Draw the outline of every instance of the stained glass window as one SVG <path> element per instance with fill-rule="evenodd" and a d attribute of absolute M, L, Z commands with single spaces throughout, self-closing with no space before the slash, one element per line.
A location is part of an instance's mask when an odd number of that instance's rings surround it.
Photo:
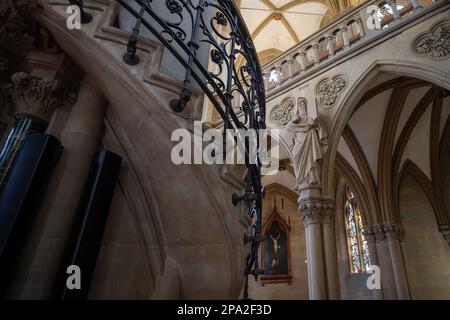
<path fill-rule="evenodd" d="M 370 260 L 368 246 L 367 242 L 362 232 L 363 225 L 362 224 L 361 213 L 354 195 L 350 188 L 347 188 L 345 203 L 345 222 L 349 252 L 351 271 L 353 273 L 359 273 L 366 272 L 370 264 Z"/>

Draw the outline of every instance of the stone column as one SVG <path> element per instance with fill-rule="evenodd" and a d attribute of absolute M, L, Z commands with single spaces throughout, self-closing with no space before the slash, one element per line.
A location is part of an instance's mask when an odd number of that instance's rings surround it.
<path fill-rule="evenodd" d="M 365 32 L 364 25 L 360 17 L 356 22 L 357 22 L 358 28 L 360 35 L 361 38 L 364 38 L 365 36 Z"/>
<path fill-rule="evenodd" d="M 395 223 L 385 224 L 384 228 L 389 247 L 391 260 L 395 281 L 397 292 L 398 299 L 403 300 L 409 300 L 410 298 L 409 290 L 403 258 L 401 249 L 400 245 L 400 241 L 404 241 L 405 233 L 404 228 L 400 225 Z"/>
<path fill-rule="evenodd" d="M 12 75 L 9 87 L 9 94 L 13 103 L 13 122 L 7 134 L 7 138 L 0 152 L 0 191 L 6 183 L 7 179 L 22 146 L 27 136 L 31 133 L 40 133 L 44 131 L 48 124 L 55 109 L 67 103 L 74 102 L 69 99 L 70 95 L 63 88 L 58 80 L 47 78 L 41 78 L 25 72 L 19 72 Z"/>
<path fill-rule="evenodd" d="M 400 19 L 400 14 L 397 8 L 397 5 L 396 0 L 389 0 L 389 5 L 391 8 L 393 12 L 394 18 L 396 20 Z"/>
<path fill-rule="evenodd" d="M 316 44 L 313 46 L 313 50 L 315 62 L 316 64 L 320 62 L 319 46 L 320 45 Z"/>
<path fill-rule="evenodd" d="M 370 260 L 370 265 L 376 266 L 380 266 L 380 263 L 378 257 L 375 232 L 374 227 L 375 226 L 365 226 L 362 231 L 365 238 L 367 242 L 369 252 Z M 375 300 L 381 300 L 383 299 L 382 288 L 380 289 L 374 289 L 373 292 L 373 296 Z"/>
<path fill-rule="evenodd" d="M 269 87 L 270 71 L 269 73 L 265 72 L 267 73 L 263 73 L 264 79 L 264 85 L 267 90 Z"/>
<path fill-rule="evenodd" d="M 340 291 L 338 270 L 337 261 L 337 253 L 335 235 L 335 208 L 334 201 L 330 199 L 322 199 L 322 208 L 324 215 L 322 221 L 322 228 L 324 249 L 327 286 L 328 299 L 335 300 L 340 298 Z"/>
<path fill-rule="evenodd" d="M 378 261 L 381 273 L 381 282 L 383 297 L 383 299 L 390 300 L 394 300 L 398 299 L 397 293 L 391 260 L 390 253 L 390 249 L 386 240 L 386 236 L 385 231 L 383 225 L 373 225 L 373 230 L 376 241 L 376 249 Z"/>
<path fill-rule="evenodd" d="M 350 45 L 348 29 L 347 27 L 343 27 L 341 31 L 342 31 L 343 41 L 343 43 L 344 47 L 348 47 Z"/>
<path fill-rule="evenodd" d="M 300 201 L 299 213 L 302 215 L 305 227 L 306 241 L 307 248 L 308 268 L 309 298 L 312 300 L 323 300 L 327 299 L 326 277 L 324 252 L 323 248 L 321 224 L 322 214 L 321 199 L 309 199 Z"/>
<path fill-rule="evenodd" d="M 55 169 L 34 226 L 21 259 L 16 278 L 13 282 L 15 286 L 10 293 L 11 298 L 34 299 L 49 299 L 53 289 L 75 217 L 83 189 L 93 158 L 99 147 L 103 135 L 104 119 L 107 105 L 107 101 L 91 79 L 85 77 L 81 84 L 78 100 L 72 108 L 61 136 L 61 140 L 64 151 Z"/>
<path fill-rule="evenodd" d="M 339 299 L 340 295 L 337 262 L 337 254 L 335 241 L 334 224 L 334 202 L 330 199 L 325 199 L 321 197 L 321 191 L 319 185 L 312 185 L 301 189 L 299 196 L 299 212 L 303 219 L 305 229 L 307 249 L 308 269 L 309 296 L 312 300 L 335 299 Z"/>
<path fill-rule="evenodd" d="M 303 71 L 306 70 L 307 63 L 306 60 L 306 54 L 305 52 L 301 52 L 299 55 L 300 59 L 299 63 L 301 67 L 302 72 Z"/>
<path fill-rule="evenodd" d="M 292 77 L 292 69 L 293 61 L 294 60 L 290 59 L 287 61 L 288 67 L 288 73 L 287 77 L 288 79 Z"/>
<path fill-rule="evenodd" d="M 411 4 L 412 3 L 415 10 L 421 8 L 422 8 L 422 6 L 419 1 L 420 0 L 411 0 Z"/>
<path fill-rule="evenodd" d="M 331 57 L 334 55 L 333 41 L 333 37 L 332 36 L 328 36 L 327 39 L 327 45 L 330 58 Z"/>

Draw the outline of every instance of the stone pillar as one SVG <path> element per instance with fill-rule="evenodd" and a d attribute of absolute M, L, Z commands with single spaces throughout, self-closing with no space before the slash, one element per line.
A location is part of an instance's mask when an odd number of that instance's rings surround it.
<path fill-rule="evenodd" d="M 364 38 L 365 36 L 365 32 L 364 25 L 361 19 L 360 18 L 356 20 L 358 27 L 358 28 L 360 35 L 361 38 Z"/>
<path fill-rule="evenodd" d="M 337 261 L 337 253 L 335 235 L 335 208 L 334 201 L 330 199 L 324 199 L 322 202 L 322 210 L 324 210 L 324 214 L 322 222 L 323 239 L 325 259 L 325 265 L 327 280 L 327 287 L 328 299 L 335 300 L 340 299 L 340 291 L 338 270 Z"/>
<path fill-rule="evenodd" d="M 263 73 L 264 79 L 264 85 L 267 90 L 269 87 L 270 71 L 269 73 L 265 72 L 267 73 Z"/>
<path fill-rule="evenodd" d="M 44 132 L 54 112 L 54 110 L 68 103 L 73 103 L 72 99 L 68 99 L 73 96 L 69 94 L 62 87 L 61 82 L 53 78 L 42 78 L 26 72 L 19 72 L 12 75 L 8 92 L 13 103 L 13 122 L 10 128 L 3 146 L 0 153 L 0 191 L 7 181 L 7 179 L 22 146 L 27 136 L 32 133 L 39 133 Z"/>
<path fill-rule="evenodd" d="M 313 50 L 315 62 L 316 64 L 320 62 L 319 46 L 320 45 L 315 44 L 313 47 Z"/>
<path fill-rule="evenodd" d="M 370 261 L 372 265 L 378 265 L 381 270 L 382 298 L 390 300 L 397 299 L 403 300 L 410 299 L 409 291 L 405 268 L 401 249 L 400 242 L 404 240 L 405 233 L 403 227 L 396 223 L 388 223 L 364 227 L 364 234 L 368 242 L 370 255 Z M 376 246 L 374 246 L 374 240 L 376 240 Z"/>
<path fill-rule="evenodd" d="M 398 298 L 393 271 L 390 254 L 390 249 L 386 240 L 386 236 L 383 225 L 375 225 L 373 226 L 376 239 L 376 249 L 378 260 L 379 265 L 381 273 L 381 282 L 383 297 L 383 299 L 388 300 L 394 300 L 398 299 Z"/>
<path fill-rule="evenodd" d="M 277 85 L 281 83 L 282 77 L 282 69 L 281 65 L 277 67 L 276 66 L 277 74 Z"/>
<path fill-rule="evenodd" d="M 391 260 L 395 281 L 397 292 L 398 299 L 403 300 L 409 300 L 410 298 L 409 289 L 406 274 L 400 243 L 400 241 L 404 241 L 405 232 L 402 226 L 395 223 L 385 224 L 384 228 L 389 247 Z"/>
<path fill-rule="evenodd" d="M 391 8 L 393 12 L 394 18 L 396 20 L 400 19 L 400 14 L 397 8 L 397 5 L 396 0 L 389 0 L 389 5 Z"/>
<path fill-rule="evenodd" d="M 370 265 L 376 266 L 380 266 L 380 262 L 379 262 L 376 242 L 376 238 L 374 228 L 373 226 L 365 226 L 362 231 L 365 238 L 367 242 L 369 252 L 370 260 Z M 373 296 L 375 300 L 381 300 L 383 299 L 382 288 L 380 289 L 374 289 L 373 292 Z"/>
<path fill-rule="evenodd" d="M 421 4 L 420 4 L 419 0 L 411 0 L 411 2 L 415 10 L 419 8 L 421 8 Z"/>
<path fill-rule="evenodd" d="M 305 52 L 301 52 L 299 55 L 300 59 L 299 63 L 301 67 L 302 72 L 303 71 L 306 70 L 307 63 L 306 61 L 307 57 L 306 59 L 306 54 Z"/>
<path fill-rule="evenodd" d="M 301 201 L 299 209 L 304 221 L 306 238 L 308 265 L 309 298 L 312 300 L 323 300 L 327 299 L 326 279 L 324 255 L 323 248 L 321 224 L 320 222 L 321 216 L 321 208 L 320 201 L 311 200 Z"/>
<path fill-rule="evenodd" d="M 332 36 L 328 36 L 327 39 L 327 45 L 330 58 L 331 57 L 334 55 L 333 41 L 333 37 Z"/>
<path fill-rule="evenodd" d="M 340 299 L 337 260 L 337 256 L 334 229 L 334 202 L 329 199 L 323 199 L 320 195 L 320 188 L 306 188 L 301 190 L 299 200 L 299 212 L 303 219 L 305 228 L 307 251 L 309 295 L 311 300 Z"/>
<path fill-rule="evenodd" d="M 292 77 L 292 69 L 293 61 L 294 60 L 290 59 L 287 61 L 288 67 L 288 73 L 287 77 L 288 79 Z"/>
<path fill-rule="evenodd" d="M 48 299 L 54 287 L 79 203 L 85 182 L 87 178 L 93 158 L 98 149 L 103 135 L 104 119 L 107 105 L 107 101 L 98 89 L 93 81 L 85 77 L 81 84 L 78 100 L 72 108 L 61 136 L 61 140 L 64 151 L 55 169 L 32 231 L 21 259 L 16 278 L 13 282 L 15 284 L 10 293 L 10 297 L 25 299 Z"/>
<path fill-rule="evenodd" d="M 344 47 L 348 47 L 350 45 L 348 29 L 349 28 L 345 27 L 340 31 L 342 31 L 343 41 L 343 43 Z"/>

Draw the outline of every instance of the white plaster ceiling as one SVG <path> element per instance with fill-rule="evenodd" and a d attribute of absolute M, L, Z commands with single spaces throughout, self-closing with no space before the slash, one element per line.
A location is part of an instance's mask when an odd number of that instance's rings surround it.
<path fill-rule="evenodd" d="M 348 163 L 355 171 L 358 175 L 361 180 L 362 180 L 362 176 L 359 169 L 355 159 L 350 149 L 347 144 L 343 138 L 341 138 L 339 142 L 338 148 L 338 152 Z"/>
<path fill-rule="evenodd" d="M 362 106 L 358 110 L 349 121 L 349 125 L 357 138 L 359 143 L 365 154 L 376 182 L 377 178 L 377 171 L 379 147 L 381 136 L 381 132 L 383 125 L 386 111 L 391 94 L 393 90 L 389 89 L 377 95 L 368 101 Z"/>
<path fill-rule="evenodd" d="M 306 2 L 294 0 L 240 0 L 241 13 L 252 35 L 258 53 L 273 49 L 284 51 L 296 44 L 318 30 L 322 19 L 328 10 L 327 6 L 314 0 Z"/>
<path fill-rule="evenodd" d="M 395 144 L 396 144 L 400 136 L 402 130 L 413 111 L 417 105 L 417 104 L 423 97 L 432 86 L 427 86 L 411 90 L 409 93 L 401 114 L 397 128 L 395 140 Z"/>
<path fill-rule="evenodd" d="M 409 159 L 415 163 L 431 181 L 430 154 L 430 131 L 431 113 L 432 109 L 430 105 L 422 116 L 413 130 L 410 138 L 406 146 L 402 157 L 401 166 L 402 167 L 404 162 Z"/>

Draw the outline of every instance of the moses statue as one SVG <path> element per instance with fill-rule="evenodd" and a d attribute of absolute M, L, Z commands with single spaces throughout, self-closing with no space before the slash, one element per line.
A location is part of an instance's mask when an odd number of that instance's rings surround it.
<path fill-rule="evenodd" d="M 307 104 L 306 99 L 300 98 L 297 103 L 292 119 L 286 127 L 292 141 L 290 148 L 293 158 L 293 165 L 295 170 L 296 180 L 296 190 L 300 190 L 303 186 L 320 184 L 321 178 L 321 168 L 323 156 L 326 151 L 328 142 L 326 132 L 320 124 L 317 117 L 315 120 L 308 117 Z"/>

